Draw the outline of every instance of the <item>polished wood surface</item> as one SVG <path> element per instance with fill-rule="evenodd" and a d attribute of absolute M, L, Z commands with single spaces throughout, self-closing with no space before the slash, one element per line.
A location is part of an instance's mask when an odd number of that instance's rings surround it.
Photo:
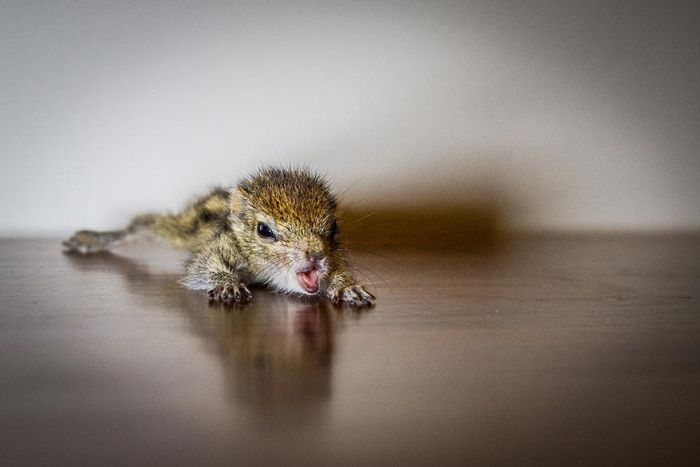
<path fill-rule="evenodd" d="M 183 253 L 149 243 L 123 249 L 115 254 L 84 257 L 61 254 L 58 240 L 0 240 L 0 464 L 196 465 L 228 463 L 232 465 L 538 465 L 600 464 L 699 465 L 700 453 L 700 236 L 551 236 L 506 240 L 484 252 L 381 251 L 379 255 L 357 252 L 355 262 L 379 296 L 376 308 L 362 313 L 256 289 L 249 307 L 209 306 L 204 295 L 181 288 L 176 281 Z"/>

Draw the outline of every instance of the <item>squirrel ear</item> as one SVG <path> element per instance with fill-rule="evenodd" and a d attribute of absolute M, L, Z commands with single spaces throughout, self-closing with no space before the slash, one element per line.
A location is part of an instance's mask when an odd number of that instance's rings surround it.
<path fill-rule="evenodd" d="M 236 187 L 231 190 L 229 207 L 232 215 L 230 218 L 241 219 L 243 213 L 245 209 L 245 196 L 241 189 Z"/>

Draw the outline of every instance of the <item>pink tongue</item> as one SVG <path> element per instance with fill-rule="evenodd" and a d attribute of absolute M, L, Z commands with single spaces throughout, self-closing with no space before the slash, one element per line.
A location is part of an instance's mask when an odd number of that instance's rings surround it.
<path fill-rule="evenodd" d="M 318 291 L 319 287 L 318 284 L 319 274 L 316 269 L 309 270 L 311 271 L 297 273 L 297 276 L 299 283 L 303 289 L 310 293 L 314 293 Z"/>

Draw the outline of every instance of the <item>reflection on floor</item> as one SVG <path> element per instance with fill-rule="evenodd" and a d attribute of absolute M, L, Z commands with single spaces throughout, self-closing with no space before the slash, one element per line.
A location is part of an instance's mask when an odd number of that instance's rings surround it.
<path fill-rule="evenodd" d="M 93 257 L 63 255 L 56 240 L 0 240 L 0 426 L 4 440 L 0 452 L 3 464 L 50 463 L 306 464 L 417 465 L 611 463 L 693 464 L 700 460 L 696 442 L 700 421 L 700 236 L 638 237 L 553 237 L 521 238 L 480 251 L 357 253 L 355 264 L 380 297 L 376 309 L 362 312 L 256 289 L 251 305 L 231 308 L 208 305 L 205 297 L 177 285 L 183 254 L 151 243 Z"/>

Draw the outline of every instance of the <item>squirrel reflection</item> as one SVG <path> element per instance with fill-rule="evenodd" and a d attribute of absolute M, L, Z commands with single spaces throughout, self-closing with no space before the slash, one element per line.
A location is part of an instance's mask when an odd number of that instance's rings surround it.
<path fill-rule="evenodd" d="M 208 324 L 217 336 L 218 350 L 231 371 L 227 371 L 228 382 L 232 395 L 241 403 L 254 406 L 269 417 L 288 418 L 290 422 L 298 423 L 313 415 L 321 407 L 317 404 L 328 399 L 331 392 L 331 366 L 335 332 L 332 312 L 325 303 L 295 303 L 291 298 L 278 295 L 266 295 L 258 309 L 249 309 L 229 313 L 215 308 L 208 311 Z M 255 299 L 262 298 L 261 293 Z"/>
<path fill-rule="evenodd" d="M 129 284 L 131 290 L 135 291 L 139 306 L 151 306 L 173 310 L 187 317 L 193 332 L 204 339 L 207 348 L 220 356 L 224 366 L 227 390 L 234 403 L 253 408 L 257 420 L 283 426 L 285 421 L 299 425 L 322 416 L 324 407 L 331 394 L 331 367 L 336 329 L 340 315 L 326 302 L 297 299 L 284 295 L 259 291 L 254 301 L 245 306 L 229 308 L 218 304 L 207 306 L 196 294 L 181 287 L 178 283 L 176 274 L 152 274 L 144 264 L 138 261 L 108 253 L 89 256 L 67 255 L 74 267 L 84 271 L 117 271 Z"/>

